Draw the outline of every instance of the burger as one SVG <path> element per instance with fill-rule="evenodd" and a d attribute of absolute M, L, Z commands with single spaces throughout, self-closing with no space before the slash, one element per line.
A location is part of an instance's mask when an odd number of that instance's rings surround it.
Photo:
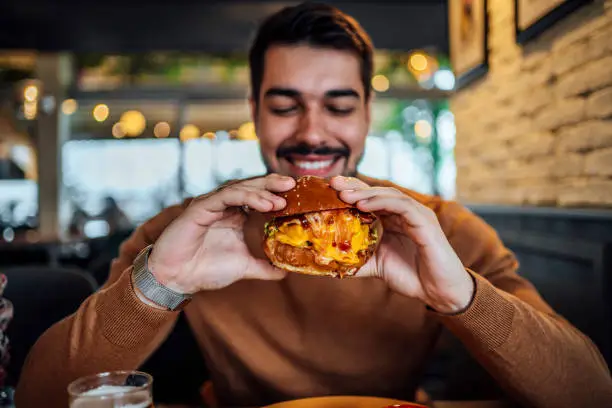
<path fill-rule="evenodd" d="M 312 275 L 326 276 L 343 278 L 354 275 L 368 260 L 375 251 L 382 233 L 381 223 L 373 213 L 363 212 L 340 199 L 337 191 L 333 189 L 325 179 L 313 176 L 305 176 L 298 179 L 293 190 L 280 194 L 287 202 L 285 209 L 268 214 L 269 221 L 265 224 L 263 250 L 273 265 L 286 271 Z"/>

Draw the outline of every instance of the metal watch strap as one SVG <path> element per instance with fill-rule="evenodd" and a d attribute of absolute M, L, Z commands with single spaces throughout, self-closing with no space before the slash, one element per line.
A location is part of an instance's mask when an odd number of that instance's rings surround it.
<path fill-rule="evenodd" d="M 148 268 L 148 257 L 154 245 L 150 245 L 142 250 L 136 258 L 133 264 L 133 285 L 149 300 L 158 305 L 174 311 L 183 307 L 191 300 L 191 295 L 183 294 L 174 291 L 159 283 Z"/>

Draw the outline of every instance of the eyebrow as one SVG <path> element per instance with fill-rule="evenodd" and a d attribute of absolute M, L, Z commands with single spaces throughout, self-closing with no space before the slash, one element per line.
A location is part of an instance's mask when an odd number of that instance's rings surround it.
<path fill-rule="evenodd" d="M 325 93 L 325 98 L 330 98 L 349 97 L 353 97 L 359 99 L 360 99 L 360 95 L 359 94 L 356 90 L 352 89 L 338 89 L 336 90 L 331 90 Z"/>
<path fill-rule="evenodd" d="M 264 97 L 266 98 L 276 96 L 281 96 L 293 98 L 298 98 L 302 96 L 302 93 L 295 89 L 290 88 L 272 87 L 266 91 Z M 356 90 L 349 88 L 345 89 L 336 89 L 327 91 L 324 95 L 325 99 L 331 98 L 352 97 L 360 100 L 360 95 Z"/>

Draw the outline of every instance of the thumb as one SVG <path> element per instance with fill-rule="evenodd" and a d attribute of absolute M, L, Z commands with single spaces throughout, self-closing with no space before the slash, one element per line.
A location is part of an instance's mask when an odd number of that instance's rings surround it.
<path fill-rule="evenodd" d="M 249 267 L 245 272 L 245 279 L 273 280 L 280 280 L 284 278 L 287 274 L 287 272 L 276 267 L 271 265 L 269 261 L 261 259 L 253 259 Z"/>

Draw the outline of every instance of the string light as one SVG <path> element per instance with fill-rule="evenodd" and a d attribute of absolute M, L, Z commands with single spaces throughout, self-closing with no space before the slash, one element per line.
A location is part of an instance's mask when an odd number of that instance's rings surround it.
<path fill-rule="evenodd" d="M 428 121 L 424 119 L 417 120 L 414 126 L 415 135 L 421 139 L 429 139 L 432 133 L 432 126 L 429 121 Z"/>
<path fill-rule="evenodd" d="M 192 124 L 186 124 L 181 130 L 179 136 L 180 140 L 185 141 L 198 138 L 200 134 L 198 127 Z"/>
<path fill-rule="evenodd" d="M 61 106 L 61 108 L 62 112 L 66 115 L 71 115 L 75 113 L 78 108 L 78 104 L 76 100 L 72 99 L 68 99 L 64 100 Z"/>
<path fill-rule="evenodd" d="M 33 85 L 30 85 L 24 88 L 24 99 L 29 102 L 33 102 L 37 100 L 38 98 L 39 91 L 37 86 Z"/>
<path fill-rule="evenodd" d="M 255 130 L 255 126 L 254 124 L 251 120 L 250 122 L 246 122 L 239 127 L 238 132 L 238 138 L 242 140 L 257 140 L 257 136 Z"/>
<path fill-rule="evenodd" d="M 372 86 L 373 89 L 378 92 L 384 92 L 388 90 L 390 86 L 390 84 L 389 80 L 385 75 L 379 74 L 373 77 L 371 82 Z"/>
<path fill-rule="evenodd" d="M 153 132 L 155 137 L 160 138 L 164 138 L 169 136 L 171 130 L 170 125 L 166 122 L 158 122 L 154 127 L 154 128 Z"/>
<path fill-rule="evenodd" d="M 23 106 L 24 112 L 24 117 L 28 120 L 36 119 L 35 118 L 37 114 L 37 103 L 35 102 L 26 101 Z"/>
<path fill-rule="evenodd" d="M 126 136 L 138 136 L 142 134 L 146 127 L 146 120 L 144 116 L 141 112 L 135 110 L 131 110 L 123 113 L 120 118 L 119 123 L 121 123 L 122 128 Z"/>
<path fill-rule="evenodd" d="M 93 116 L 96 121 L 101 122 L 105 121 L 108 117 L 110 112 L 108 106 L 104 104 L 99 104 L 94 107 L 93 112 Z"/>
<path fill-rule="evenodd" d="M 416 71 L 425 71 L 428 67 L 428 60 L 426 56 L 422 53 L 418 52 L 415 52 L 410 56 L 409 61 L 409 68 L 411 68 Z"/>
<path fill-rule="evenodd" d="M 126 135 L 121 124 L 121 123 L 118 122 L 114 124 L 112 128 L 112 133 L 113 137 L 118 138 L 122 138 Z"/>

